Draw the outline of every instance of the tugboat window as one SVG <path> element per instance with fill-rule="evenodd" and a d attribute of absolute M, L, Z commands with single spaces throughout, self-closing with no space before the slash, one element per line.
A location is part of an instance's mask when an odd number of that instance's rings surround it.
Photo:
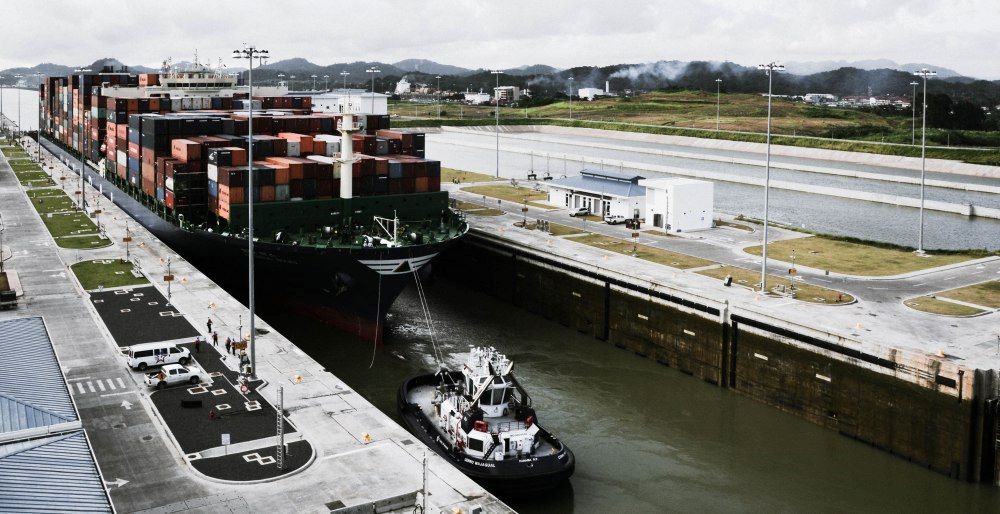
<path fill-rule="evenodd" d="M 484 444 L 482 440 L 476 439 L 468 439 L 468 447 L 471 451 L 482 452 L 484 448 Z"/>

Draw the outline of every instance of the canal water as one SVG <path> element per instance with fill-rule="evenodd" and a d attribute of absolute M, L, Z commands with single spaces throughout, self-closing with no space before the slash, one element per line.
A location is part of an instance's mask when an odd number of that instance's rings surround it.
<path fill-rule="evenodd" d="M 532 397 L 542 424 L 567 443 L 577 456 L 577 470 L 568 485 L 548 494 L 522 499 L 503 498 L 514 508 L 523 513 L 689 512 L 1000 512 L 1000 490 L 953 480 L 794 417 L 617 348 L 448 281 L 436 280 L 426 286 L 437 343 L 450 366 L 461 365 L 471 345 L 493 345 L 513 358 L 515 374 Z M 395 406 L 397 389 L 404 378 L 436 369 L 429 334 L 413 287 L 403 293 L 390 312 L 385 345 L 377 348 L 275 305 L 263 305 L 262 316 L 284 335 L 398 422 Z"/>
<path fill-rule="evenodd" d="M 919 210 L 915 208 L 789 190 L 771 189 L 769 217 L 773 221 L 813 231 L 915 247 L 919 231 Z M 558 154 L 562 152 L 606 160 L 605 169 L 629 171 L 649 178 L 672 175 L 618 167 L 619 161 L 634 161 L 725 173 L 764 180 L 764 169 L 760 167 L 609 150 L 583 146 L 574 140 L 572 144 L 504 139 L 502 144 Z M 993 251 L 1000 249 L 1000 220 L 970 217 L 938 211 L 925 210 L 925 247 L 933 249 L 987 249 Z M 447 133 L 427 135 L 427 154 L 441 160 L 443 166 L 490 174 L 494 173 L 497 166 L 493 135 L 489 134 L 464 134 Z M 772 169 L 772 179 L 826 187 L 918 198 L 920 186 L 797 171 Z M 578 160 L 548 159 L 500 150 L 500 177 L 524 179 L 529 168 L 543 175 L 547 170 L 556 178 L 578 174 L 581 168 L 602 168 L 599 164 L 581 164 Z M 762 219 L 764 208 L 763 187 L 731 182 L 715 181 L 715 211 Z M 970 203 L 984 207 L 1000 207 L 1000 195 L 934 187 L 927 187 L 927 199 L 961 204 Z M 890 175 L 899 174 L 913 177 L 914 172 L 846 163 L 835 163 L 845 169 Z M 1000 186 L 1000 179 L 941 174 L 934 174 L 935 179 Z M 834 161 L 810 160 L 795 161 L 816 166 L 828 166 Z M 614 144 L 636 146 L 631 142 L 613 140 Z M 485 149 L 465 144 L 486 145 Z M 691 148 L 677 147 L 689 152 Z M 463 144 L 449 144 L 452 140 Z"/>

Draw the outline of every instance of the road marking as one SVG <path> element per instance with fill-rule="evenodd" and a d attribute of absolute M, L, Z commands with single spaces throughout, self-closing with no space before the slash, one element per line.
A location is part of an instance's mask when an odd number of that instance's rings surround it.
<path fill-rule="evenodd" d="M 97 381 L 97 385 L 101 392 L 104 392 L 106 389 L 103 383 L 99 378 Z"/>
<path fill-rule="evenodd" d="M 90 376 L 86 377 L 79 377 L 67 379 L 67 381 L 72 382 L 87 380 L 91 379 L 93 377 L 88 377 Z"/>
<path fill-rule="evenodd" d="M 85 391 L 82 383 L 81 382 L 77 382 L 76 385 L 78 389 L 80 394 L 83 394 L 87 391 Z"/>
<path fill-rule="evenodd" d="M 94 387 L 92 383 L 93 382 L 88 381 L 87 383 L 86 381 L 87 386 L 90 391 L 90 392 L 95 393 L 97 392 Z"/>
<path fill-rule="evenodd" d="M 116 387 L 112 379 L 106 379 L 106 381 L 108 385 L 110 390 L 115 390 L 116 388 Z"/>
<path fill-rule="evenodd" d="M 911 287 L 919 287 L 927 284 L 925 283 L 927 282 L 921 282 L 923 283 L 916 284 Z"/>
<path fill-rule="evenodd" d="M 120 377 L 119 377 L 115 380 L 117 380 L 119 386 L 124 389 L 126 386 L 122 378 Z"/>
<path fill-rule="evenodd" d="M 122 391 L 124 392 L 110 393 L 101 395 L 101 397 L 109 397 L 125 395 L 134 393 L 134 391 Z"/>

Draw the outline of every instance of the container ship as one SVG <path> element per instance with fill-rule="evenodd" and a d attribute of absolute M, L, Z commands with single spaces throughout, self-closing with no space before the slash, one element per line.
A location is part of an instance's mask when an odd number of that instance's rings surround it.
<path fill-rule="evenodd" d="M 427 272 L 433 257 L 469 230 L 463 217 L 449 208 L 448 193 L 440 190 L 441 162 L 424 158 L 424 134 L 390 129 L 388 116 L 359 112 L 360 104 L 341 104 L 337 112 L 313 112 L 312 97 L 290 95 L 285 86 L 253 87 L 253 94 L 234 76 L 195 61 L 182 69 L 165 62 L 161 73 L 136 74 L 114 69 L 48 78 L 40 85 L 41 131 L 49 142 L 84 160 L 106 180 L 105 194 L 116 188 L 113 200 L 137 221 L 227 289 L 245 296 L 248 272 L 248 200 L 253 199 L 255 279 L 259 298 L 275 297 L 361 338 L 380 341 L 385 313 L 405 287 Z M 253 136 L 248 136 L 252 118 Z"/>

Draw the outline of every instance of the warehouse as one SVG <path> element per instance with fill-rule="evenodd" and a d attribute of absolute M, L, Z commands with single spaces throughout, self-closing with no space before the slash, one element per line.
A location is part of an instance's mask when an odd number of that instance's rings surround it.
<path fill-rule="evenodd" d="M 609 214 L 623 216 L 627 218 L 642 217 L 646 202 L 646 190 L 638 183 L 645 177 L 625 172 L 583 169 L 578 176 L 573 176 L 555 180 L 549 183 L 549 203 L 557 206 L 575 209 L 582 207 L 589 209 L 591 213 L 602 217 Z"/>
<path fill-rule="evenodd" d="M 645 218 L 647 223 L 666 232 L 679 232 L 699 230 L 711 228 L 713 223 L 714 193 L 712 182 L 674 177 L 668 178 L 644 179 L 637 182 L 645 188 L 646 206 Z"/>
<path fill-rule="evenodd" d="M 312 108 L 315 113 L 343 113 L 348 112 L 355 113 L 378 114 L 383 115 L 388 114 L 387 105 L 388 98 L 385 94 L 374 93 L 359 89 L 339 89 L 312 96 Z"/>

